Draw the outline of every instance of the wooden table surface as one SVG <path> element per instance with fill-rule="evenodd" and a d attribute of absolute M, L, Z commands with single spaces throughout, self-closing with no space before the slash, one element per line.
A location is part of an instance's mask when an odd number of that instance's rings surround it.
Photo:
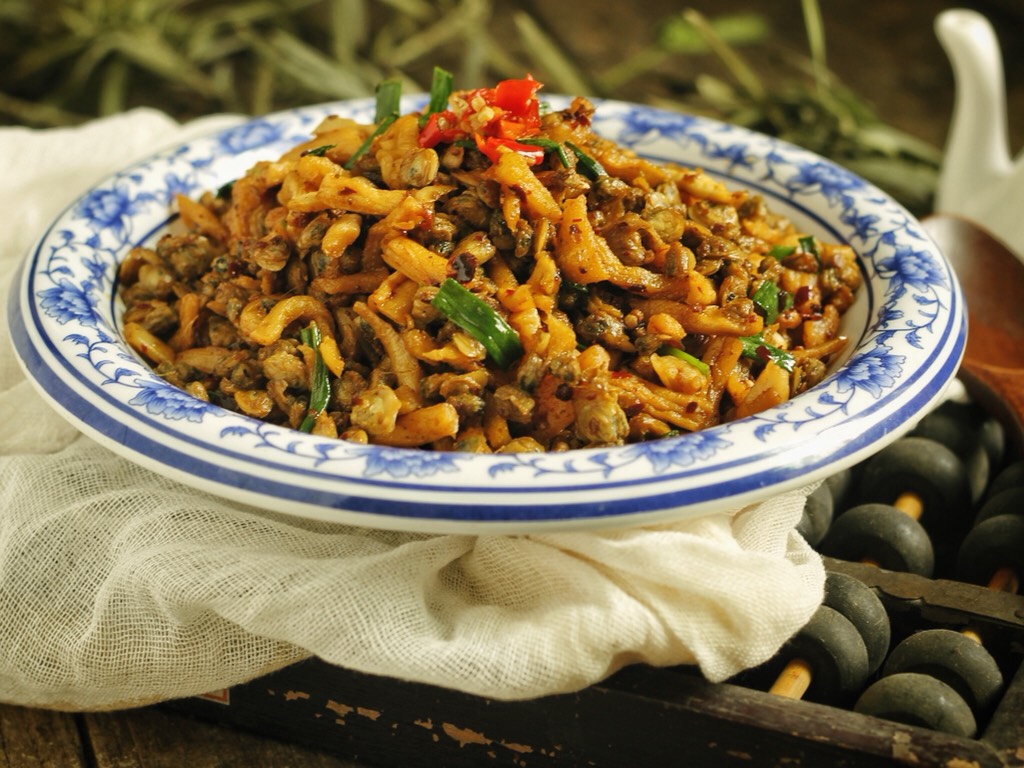
<path fill-rule="evenodd" d="M 940 147 L 944 142 L 953 98 L 952 73 L 931 28 L 935 14 L 952 5 L 978 7 L 997 21 L 1007 71 L 1011 142 L 1017 152 L 1024 143 L 1024 59 L 1017 44 L 1024 33 L 1024 12 L 1018 0 L 959 3 L 919 0 L 912 3 L 893 3 L 888 0 L 829 0 L 823 2 L 831 66 L 845 83 L 869 100 L 884 120 Z M 61 713 L 0 704 L 0 767 L 25 768 L 32 766 L 99 768 L 203 768 L 217 766 L 351 768 L 357 764 L 337 757 L 199 721 L 157 707 L 109 713 Z M 536 17 L 550 24 L 579 61 L 594 61 L 628 45 L 630 32 L 682 6 L 667 0 L 648 0 L 641 16 L 630 3 L 607 3 L 603 0 L 578 0 L 577 20 L 601 16 L 601 28 L 617 32 L 582 34 L 578 24 L 567 30 L 560 17 L 560 4 L 545 4 L 538 0 L 524 4 Z M 800 46 L 803 32 L 798 0 L 768 0 L 760 3 L 696 0 L 693 5 L 710 16 L 729 11 L 755 8 L 771 17 L 774 28 L 784 32 Z"/>

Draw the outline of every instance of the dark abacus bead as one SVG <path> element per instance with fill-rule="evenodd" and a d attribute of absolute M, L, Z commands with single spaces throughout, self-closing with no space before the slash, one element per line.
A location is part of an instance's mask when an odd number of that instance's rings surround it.
<path fill-rule="evenodd" d="M 934 571 L 935 558 L 931 540 L 922 526 L 910 516 L 887 504 L 863 504 L 846 511 L 837 517 L 819 547 L 821 554 L 852 562 L 873 561 L 882 568 L 893 571 L 913 573 L 930 578 Z"/>
<path fill-rule="evenodd" d="M 964 465 L 970 486 L 972 503 L 980 500 L 991 478 L 992 466 L 992 445 L 987 445 L 982 433 L 981 426 L 985 421 L 995 421 L 987 417 L 984 411 L 973 405 L 947 401 L 923 418 L 908 436 L 934 440 L 950 449 Z M 994 437 L 989 435 L 989 444 Z"/>
<path fill-rule="evenodd" d="M 808 496 L 805 502 L 802 518 L 797 525 L 796 530 L 812 547 L 816 547 L 825 535 L 832 523 L 834 504 L 830 489 L 823 483 Z"/>
<path fill-rule="evenodd" d="M 880 678 L 863 692 L 854 706 L 856 712 L 896 722 L 942 732 L 966 738 L 973 738 L 978 730 L 976 720 L 966 701 L 952 688 L 938 679 L 924 674 L 908 672 Z"/>
<path fill-rule="evenodd" d="M 834 703 L 846 699 L 861 689 L 870 674 L 867 649 L 859 632 L 850 620 L 832 608 L 822 605 L 803 628 L 787 642 L 776 658 L 777 662 L 784 663 L 794 659 L 802 659 L 812 670 L 812 681 L 806 698 L 824 703 Z"/>
<path fill-rule="evenodd" d="M 910 635 L 895 647 L 885 661 L 883 676 L 912 672 L 930 675 L 952 687 L 968 704 L 976 715 L 988 712 L 997 702 L 1004 683 L 1002 672 L 990 653 L 976 640 L 962 633 L 947 629 L 929 629 Z"/>
<path fill-rule="evenodd" d="M 957 569 L 961 578 L 968 583 L 987 585 L 999 569 L 1008 568 L 1019 574 L 1024 573 L 1024 516 L 1013 514 L 1005 514 L 988 518 L 971 529 L 965 537 L 958 552 Z"/>
<path fill-rule="evenodd" d="M 1013 515 L 1024 515 L 1024 486 L 1008 488 L 988 497 L 979 509 L 974 522 L 975 526 L 990 518 L 1008 514 Z"/>
<path fill-rule="evenodd" d="M 920 498 L 923 510 L 920 523 L 931 537 L 937 560 L 945 564 L 953 559 L 955 548 L 973 522 L 973 505 L 967 471 L 963 463 L 951 449 L 933 440 L 921 437 L 904 437 L 879 451 L 866 463 L 861 485 L 862 496 L 865 502 L 892 504 L 903 494 L 910 493 Z"/>
<path fill-rule="evenodd" d="M 862 481 L 862 494 L 865 501 L 891 504 L 905 492 L 912 492 L 922 499 L 926 516 L 937 518 L 961 517 L 970 506 L 970 489 L 965 468 L 954 452 L 940 443 L 921 437 L 904 437 L 879 451 L 866 464 Z"/>
<path fill-rule="evenodd" d="M 1024 459 L 1010 463 L 998 472 L 991 482 L 987 491 L 986 498 L 991 498 L 1005 490 L 1018 487 L 1024 487 Z"/>
<path fill-rule="evenodd" d="M 1002 466 L 1006 458 L 1007 446 L 1007 440 L 1006 429 L 998 419 L 989 415 L 982 420 L 979 426 L 979 435 L 981 443 L 989 456 L 989 463 L 991 468 L 990 479 L 997 469 Z"/>
<path fill-rule="evenodd" d="M 849 467 L 834 473 L 825 479 L 824 484 L 830 492 L 833 502 L 833 508 L 840 510 L 850 505 L 856 482 L 856 468 Z"/>
<path fill-rule="evenodd" d="M 855 577 L 839 572 L 828 572 L 826 580 L 823 604 L 837 611 L 851 622 L 859 632 L 864 643 L 868 656 L 868 674 L 872 674 L 880 667 L 888 652 L 890 643 L 890 625 L 889 618 L 884 606 L 875 591 Z"/>

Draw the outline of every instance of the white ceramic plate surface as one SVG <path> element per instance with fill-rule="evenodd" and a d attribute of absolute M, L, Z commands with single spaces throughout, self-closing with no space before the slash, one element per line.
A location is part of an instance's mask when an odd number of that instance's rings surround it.
<path fill-rule="evenodd" d="M 544 454 L 476 455 L 358 445 L 315 437 L 234 414 L 191 397 L 155 376 L 122 340 L 116 266 L 132 246 L 153 243 L 175 221 L 169 204 L 176 191 L 194 195 L 236 178 L 259 159 L 274 159 L 308 135 L 324 115 L 338 114 L 372 123 L 372 99 L 313 106 L 263 117 L 157 154 L 110 177 L 86 193 L 54 221 L 24 262 L 8 303 L 12 341 L 26 371 L 41 393 L 75 425 L 122 456 L 190 485 L 247 504 L 296 515 L 365 526 L 430 532 L 517 533 L 657 523 L 734 508 L 805 484 L 857 463 L 898 437 L 939 400 L 958 367 L 967 335 L 963 297 L 950 267 L 917 221 L 887 195 L 831 162 L 773 138 L 707 119 L 620 102 L 598 101 L 594 129 L 652 159 L 702 167 L 734 187 L 761 193 L 770 207 L 826 241 L 849 243 L 857 252 L 866 283 L 842 327 L 852 342 L 825 382 L 776 408 L 698 433 L 623 447 Z M 423 98 L 407 97 L 402 108 L 419 109 Z M 565 97 L 545 96 L 555 109 L 567 104 Z"/>

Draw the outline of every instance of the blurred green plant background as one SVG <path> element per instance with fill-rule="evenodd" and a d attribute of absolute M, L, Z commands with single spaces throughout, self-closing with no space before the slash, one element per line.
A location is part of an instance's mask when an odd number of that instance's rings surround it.
<path fill-rule="evenodd" d="M 0 122 L 40 127 L 67 125 L 137 106 L 153 106 L 181 119 L 214 112 L 257 114 L 308 103 L 367 96 L 383 78 L 402 77 L 408 92 L 427 89 L 435 64 L 455 72 L 457 87 L 477 87 L 530 71 L 552 92 L 619 98 L 705 114 L 775 135 L 829 157 L 881 186 L 917 212 L 927 210 L 935 187 L 940 151 L 881 122 L 863 99 L 839 82 L 828 68 L 820 6 L 815 0 L 787 0 L 800 5 L 805 28 L 776 33 L 752 2 L 748 12 L 706 16 L 693 9 L 673 10 L 645 27 L 647 34 L 627 55 L 598 70 L 572 59 L 551 29 L 527 11 L 499 0 L 29 0 L 0 0 Z M 746 53 L 770 46 L 783 65 L 769 83 L 746 59 Z"/>

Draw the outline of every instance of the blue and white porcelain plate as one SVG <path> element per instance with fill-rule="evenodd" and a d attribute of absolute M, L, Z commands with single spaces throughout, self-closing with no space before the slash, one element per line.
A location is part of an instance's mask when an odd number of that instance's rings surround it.
<path fill-rule="evenodd" d="M 826 241 L 849 243 L 858 254 L 865 281 L 854 308 L 845 316 L 843 331 L 852 342 L 825 382 L 792 400 L 754 416 L 697 433 L 621 447 L 542 454 L 481 455 L 369 446 L 312 436 L 235 414 L 195 399 L 156 376 L 124 343 L 116 281 L 117 266 L 132 246 L 153 243 L 175 220 L 170 203 L 175 193 L 197 194 L 236 178 L 259 159 L 274 159 L 307 136 L 324 116 L 335 113 L 372 123 L 372 99 L 313 106 L 260 118 L 165 151 L 117 173 L 91 189 L 53 222 L 24 262 L 8 303 L 13 342 L 25 369 L 42 394 L 76 426 L 117 453 L 165 475 L 233 500 L 280 512 L 349 524 L 424 532 L 513 533 L 652 524 L 736 508 L 809 483 L 862 460 L 902 434 L 939 399 L 958 369 L 967 335 L 963 299 L 952 270 L 917 220 L 887 195 L 837 165 L 779 140 L 707 119 L 620 102 L 598 101 L 594 129 L 652 159 L 701 167 L 735 187 L 761 193 L 770 207 Z M 410 96 L 403 108 L 419 109 L 423 99 Z M 546 100 L 557 109 L 568 101 L 553 95 Z"/>

